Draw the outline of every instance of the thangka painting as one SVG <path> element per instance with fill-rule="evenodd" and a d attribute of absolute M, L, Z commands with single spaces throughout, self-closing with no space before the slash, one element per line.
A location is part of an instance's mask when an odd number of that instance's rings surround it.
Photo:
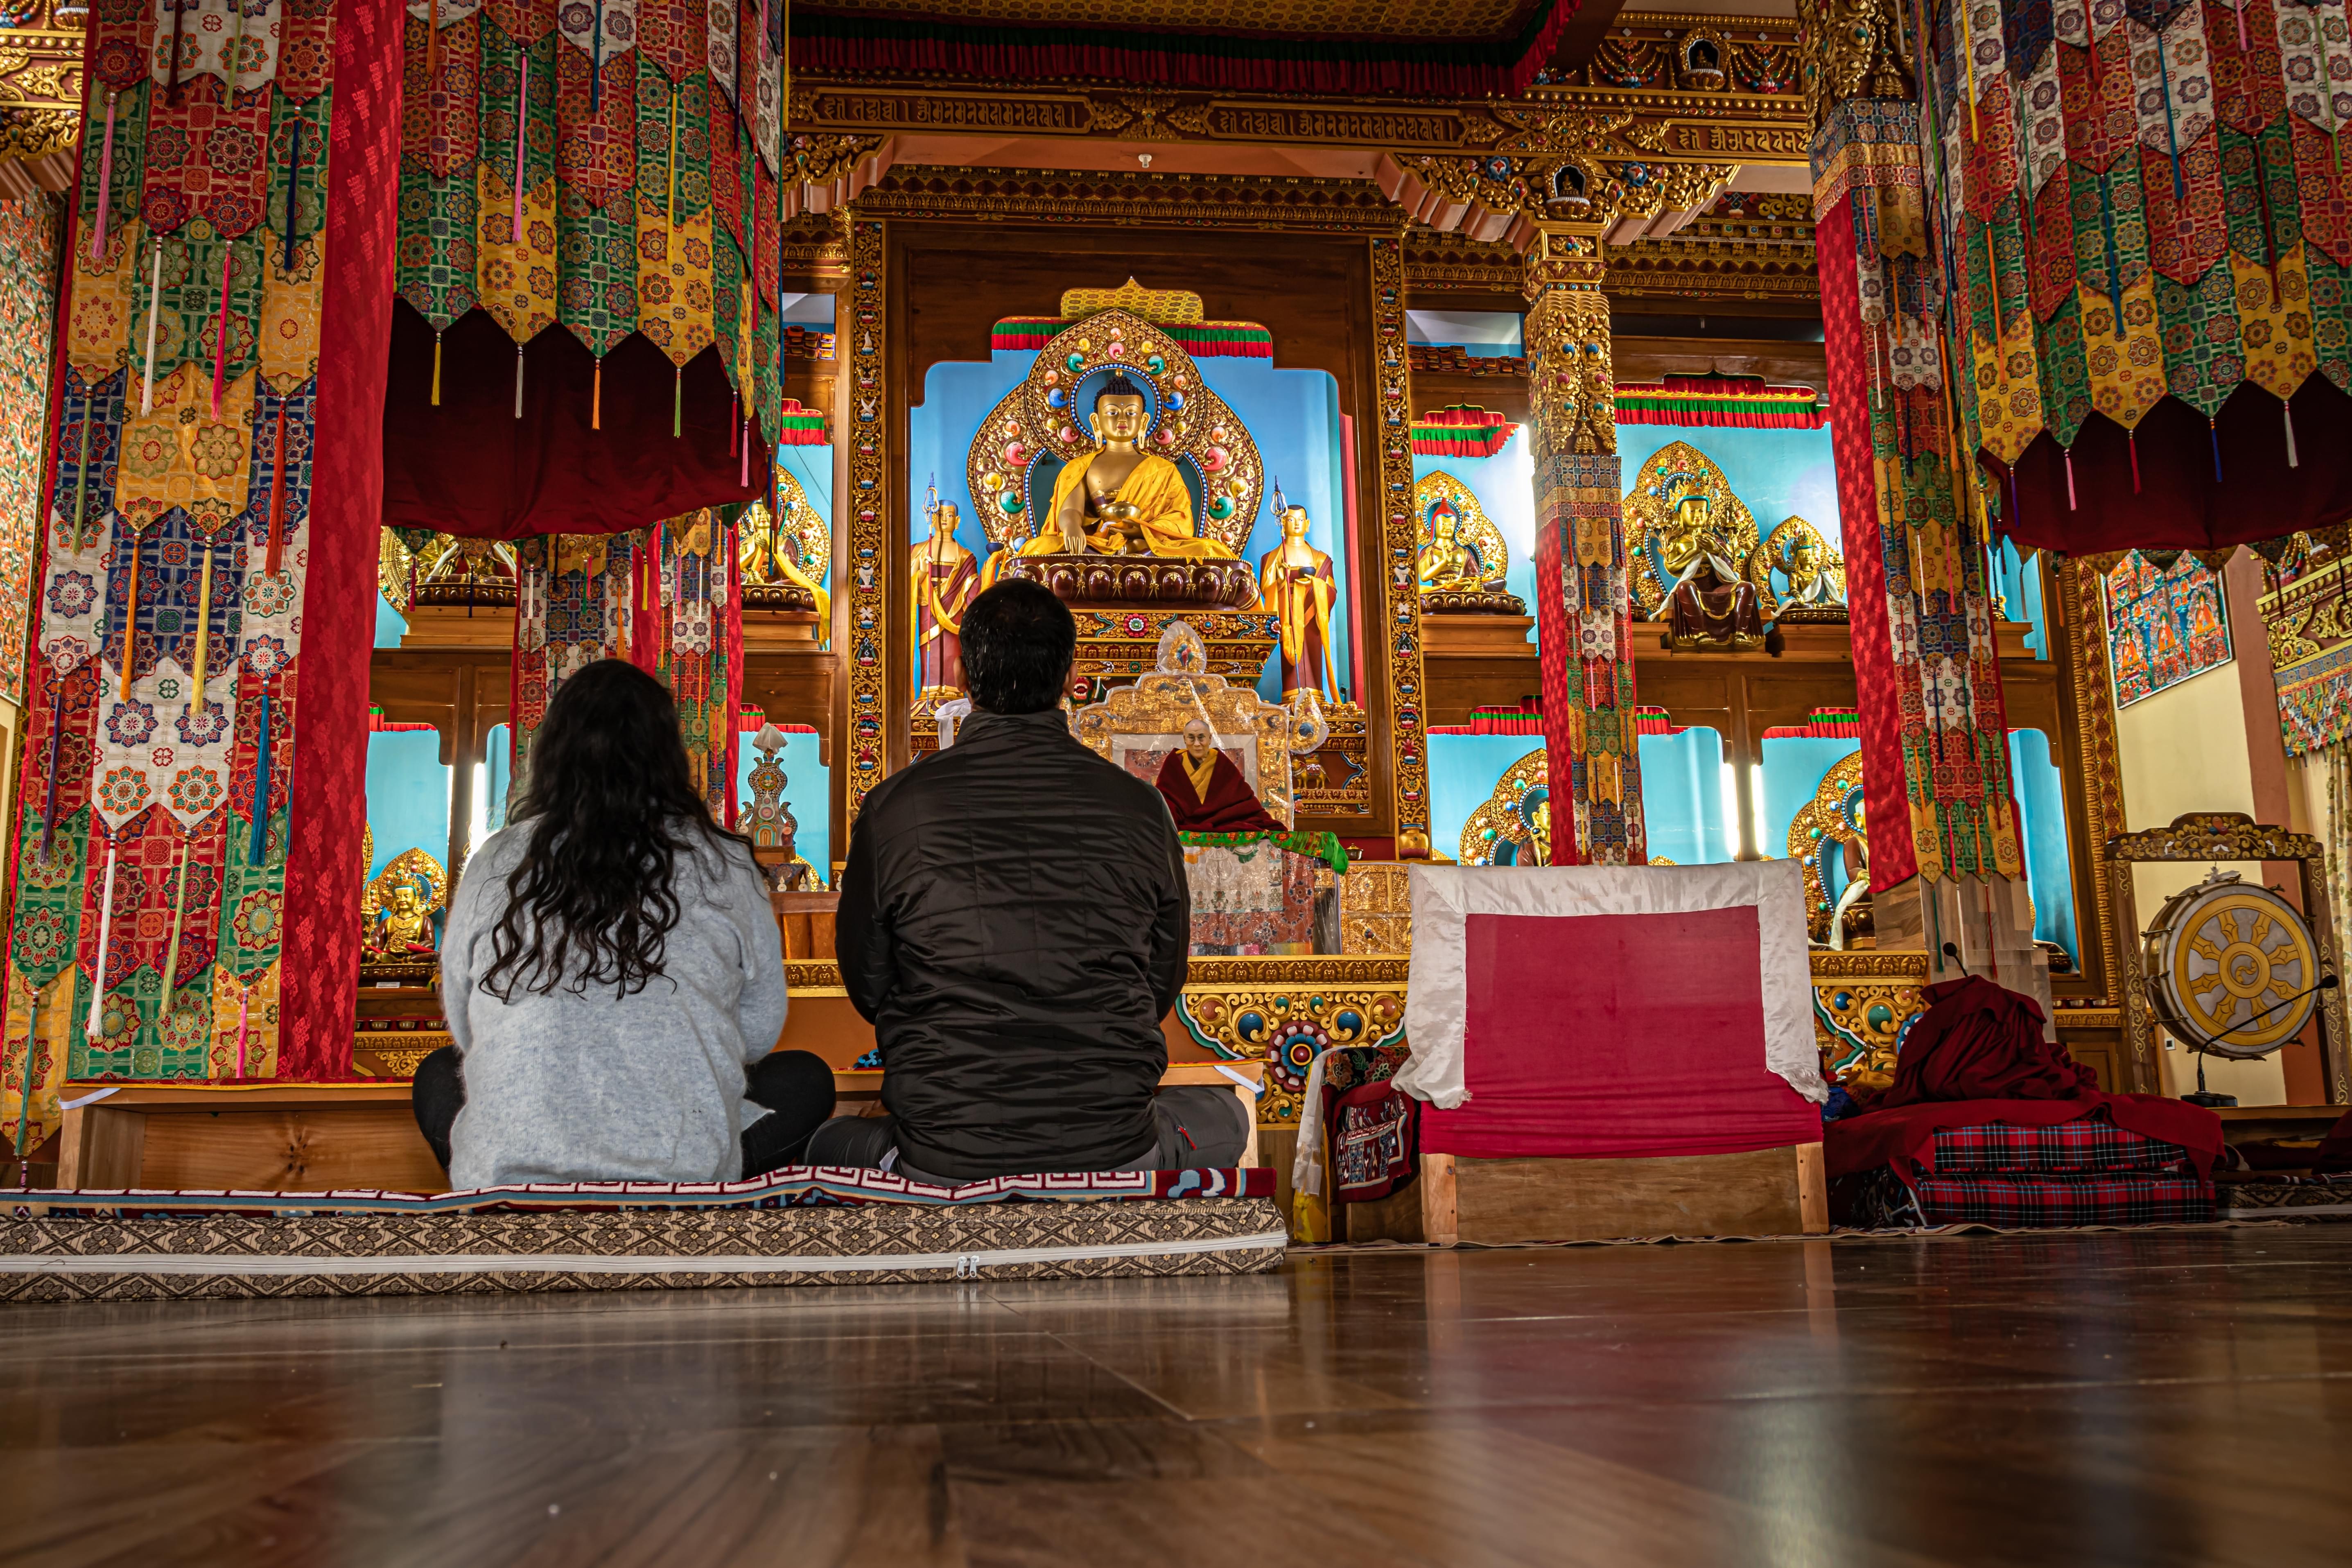
<path fill-rule="evenodd" d="M 2121 709 L 2229 662 L 2232 655 L 2220 574 L 2183 553 L 2167 572 L 2137 552 L 2126 556 L 2104 580 L 2109 647 L 2117 706 Z"/>

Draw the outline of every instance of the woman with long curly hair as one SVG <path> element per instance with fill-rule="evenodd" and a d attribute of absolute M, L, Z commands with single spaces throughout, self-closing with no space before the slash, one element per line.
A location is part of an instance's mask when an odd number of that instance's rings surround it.
<path fill-rule="evenodd" d="M 626 662 L 592 662 L 562 685 L 532 744 L 528 785 L 506 828 L 489 837 L 466 865 L 440 947 L 443 1001 L 455 1047 L 428 1056 L 416 1074 L 414 1102 L 420 1127 L 457 1187 L 580 1181 L 719 1182 L 764 1173 L 793 1162 L 835 1103 L 831 1071 L 811 1052 L 773 1052 L 788 1007 L 780 932 L 749 841 L 717 826 L 693 784 L 671 697 L 659 681 Z"/>

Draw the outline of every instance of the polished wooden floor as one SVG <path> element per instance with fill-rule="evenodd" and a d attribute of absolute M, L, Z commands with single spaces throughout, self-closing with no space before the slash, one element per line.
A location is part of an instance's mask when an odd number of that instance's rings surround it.
<path fill-rule="evenodd" d="M 0 1560 L 39 1563 L 561 1564 L 1358 1564 L 2343 1563 L 2352 1561 L 2352 1226 L 2159 1233 L 1304 1257 L 1258 1279 L 378 1301 L 0 1308 Z"/>

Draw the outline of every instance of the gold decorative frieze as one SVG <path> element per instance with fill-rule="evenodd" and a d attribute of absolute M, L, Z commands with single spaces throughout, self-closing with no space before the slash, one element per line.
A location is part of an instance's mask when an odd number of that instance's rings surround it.
<path fill-rule="evenodd" d="M 1585 62 L 1562 72 L 1539 73 L 1538 84 L 1574 88 L 1662 90 L 1732 95 L 1794 96 L 1801 89 L 1801 64 L 1797 30 L 1776 17 L 1619 12 Z"/>
<path fill-rule="evenodd" d="M 859 213 L 897 218 L 1062 221 L 1091 224 L 1391 234 L 1397 228 L 1398 211 L 1370 181 L 1119 172 L 1062 172 L 900 164 L 858 197 Z"/>

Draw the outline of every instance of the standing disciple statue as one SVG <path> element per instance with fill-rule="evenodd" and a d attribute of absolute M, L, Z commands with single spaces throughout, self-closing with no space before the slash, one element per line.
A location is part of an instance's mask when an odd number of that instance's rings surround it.
<path fill-rule="evenodd" d="M 1180 831 L 1208 833 L 1286 832 L 1280 823 L 1267 813 L 1240 769 L 1219 748 L 1206 721 L 1195 717 L 1185 725 L 1183 749 L 1167 755 L 1155 781 Z"/>
<path fill-rule="evenodd" d="M 965 684 L 961 649 L 961 626 L 965 611 L 979 589 L 979 575 L 973 555 L 955 537 L 960 512 L 952 502 L 936 502 L 927 510 L 930 534 L 915 546 L 910 569 L 910 602 L 913 611 L 914 662 L 921 705 L 928 706 L 964 693 Z"/>
<path fill-rule="evenodd" d="M 1097 395 L 1091 422 L 1097 447 L 1066 465 L 1056 476 L 1046 524 L 1022 549 L 1023 555 L 1098 552 L 1230 560 L 1235 553 L 1222 542 L 1196 534 L 1191 498 L 1181 471 L 1171 460 L 1140 449 L 1148 416 L 1145 397 L 1124 372 L 1113 371 Z"/>
<path fill-rule="evenodd" d="M 1304 507 L 1282 507 L 1276 487 L 1277 509 L 1283 533 L 1282 543 L 1262 557 L 1258 566 L 1263 604 L 1277 612 L 1280 633 L 1279 654 L 1281 686 L 1285 696 L 1304 688 L 1328 698 L 1334 696 L 1328 666 L 1328 647 L 1336 584 L 1331 558 L 1307 541 L 1310 519 Z"/>

